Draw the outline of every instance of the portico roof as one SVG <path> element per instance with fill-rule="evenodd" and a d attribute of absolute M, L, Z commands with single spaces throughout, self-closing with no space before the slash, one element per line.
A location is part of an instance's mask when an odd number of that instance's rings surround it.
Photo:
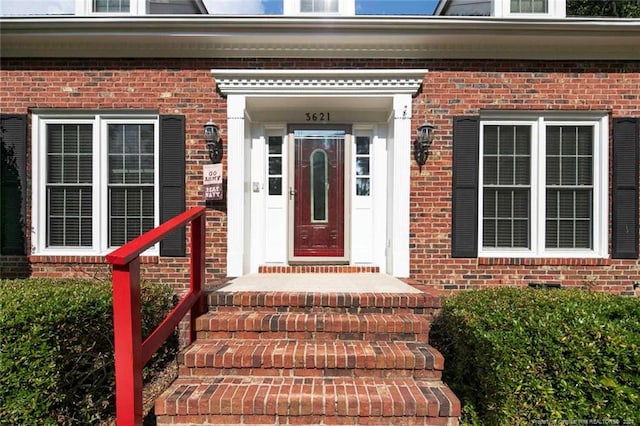
<path fill-rule="evenodd" d="M 12 57 L 119 58 L 136 57 L 151 58 L 292 57 L 309 58 L 412 58 L 419 59 L 446 58 L 487 59 L 561 59 L 640 60 L 640 19 L 593 19 L 577 18 L 555 19 L 501 19 L 485 17 L 354 17 L 328 18 L 294 17 L 172 16 L 154 15 L 133 17 L 54 17 L 0 18 L 0 55 L 4 58 Z"/>

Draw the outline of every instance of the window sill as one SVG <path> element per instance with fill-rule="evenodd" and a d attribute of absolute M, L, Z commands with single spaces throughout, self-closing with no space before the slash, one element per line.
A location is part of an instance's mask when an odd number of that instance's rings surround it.
<path fill-rule="evenodd" d="M 542 266 L 546 265 L 553 266 L 610 266 L 612 263 L 610 258 L 522 258 L 500 257 L 481 257 L 477 259 L 478 265 L 487 266 L 497 265 L 514 266 L 522 265 L 523 266 Z"/>
<path fill-rule="evenodd" d="M 30 263 L 66 264 L 107 264 L 104 256 L 81 256 L 77 255 L 73 256 L 61 255 L 34 255 L 29 257 Z M 140 256 L 140 264 L 155 264 L 159 263 L 159 256 Z"/>

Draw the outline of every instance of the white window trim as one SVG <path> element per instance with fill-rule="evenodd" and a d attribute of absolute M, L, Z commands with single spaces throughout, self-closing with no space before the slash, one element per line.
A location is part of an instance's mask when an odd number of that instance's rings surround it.
<path fill-rule="evenodd" d="M 94 256 L 107 254 L 116 248 L 108 246 L 108 167 L 107 163 L 108 147 L 106 140 L 108 124 L 153 124 L 155 132 L 154 141 L 154 228 L 159 225 L 159 119 L 158 115 L 63 114 L 33 114 L 32 119 L 32 244 L 31 255 L 68 256 Z M 46 194 L 47 170 L 46 128 L 47 124 L 93 124 L 92 210 L 94 219 L 92 223 L 93 239 L 92 247 L 73 247 L 67 248 L 46 246 L 47 224 Z M 159 245 L 157 244 L 143 252 L 145 256 L 159 256 Z"/>
<path fill-rule="evenodd" d="M 495 117 L 482 118 L 480 126 L 478 205 L 478 257 L 540 258 L 608 258 L 609 202 L 609 184 L 608 180 L 609 162 L 609 138 L 608 115 L 578 114 L 552 114 L 535 117 L 519 118 L 519 114 L 514 114 L 510 120 L 508 113 L 501 118 Z M 593 177 L 593 249 L 545 249 L 545 181 L 546 125 L 589 125 L 594 127 Z M 531 248 L 483 248 L 483 167 L 484 127 L 489 125 L 530 125 L 532 129 L 531 162 L 531 199 L 530 236 Z"/>
<path fill-rule="evenodd" d="M 556 18 L 561 19 L 566 18 L 566 0 L 548 0 L 548 13 L 511 13 L 510 8 L 510 0 L 492 0 L 492 16 L 497 17 L 520 18 Z"/>
<path fill-rule="evenodd" d="M 283 15 L 288 16 L 292 15 L 293 16 L 355 16 L 355 0 L 339 0 L 338 11 L 337 13 L 328 13 L 324 12 L 320 13 L 301 12 L 301 0 L 283 0 Z"/>
<path fill-rule="evenodd" d="M 94 15 L 101 16 L 112 16 L 135 15 L 146 15 L 146 0 L 130 0 L 130 12 L 112 13 L 102 13 L 93 11 L 93 0 L 75 0 L 75 15 L 86 16 Z"/>

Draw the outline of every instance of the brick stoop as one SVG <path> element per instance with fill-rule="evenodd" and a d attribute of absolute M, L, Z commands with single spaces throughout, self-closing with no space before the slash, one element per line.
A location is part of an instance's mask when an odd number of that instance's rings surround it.
<path fill-rule="evenodd" d="M 457 425 L 461 403 L 441 380 L 444 363 L 442 355 L 427 343 L 430 319 L 440 304 L 439 298 L 425 293 L 317 293 L 233 292 L 216 291 L 209 295 L 209 312 L 197 320 L 198 339 L 179 355 L 179 377 L 156 402 L 155 411 L 158 425 L 169 424 L 296 424 Z"/>

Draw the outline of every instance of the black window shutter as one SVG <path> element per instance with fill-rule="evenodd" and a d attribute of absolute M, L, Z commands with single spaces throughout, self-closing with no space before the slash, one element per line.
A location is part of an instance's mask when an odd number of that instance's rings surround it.
<path fill-rule="evenodd" d="M 184 116 L 172 115 L 161 115 L 160 121 L 160 224 L 185 211 L 186 207 L 185 192 L 185 121 Z M 181 257 L 186 255 L 186 233 L 184 227 L 167 236 L 160 244 L 160 255 Z"/>
<path fill-rule="evenodd" d="M 613 179 L 612 186 L 613 190 L 612 199 L 612 257 L 622 259 L 638 259 L 638 187 L 639 173 L 638 168 L 639 156 L 640 118 L 613 118 Z"/>
<path fill-rule="evenodd" d="M 479 159 L 479 117 L 473 116 L 463 116 L 453 118 L 453 177 L 452 200 L 452 257 L 467 258 L 477 257 L 478 247 L 478 181 Z"/>
<path fill-rule="evenodd" d="M 2 114 L 0 118 L 0 160 L 1 164 L 0 177 L 0 254 L 7 255 L 26 255 L 25 232 L 26 179 L 27 115 Z"/>

